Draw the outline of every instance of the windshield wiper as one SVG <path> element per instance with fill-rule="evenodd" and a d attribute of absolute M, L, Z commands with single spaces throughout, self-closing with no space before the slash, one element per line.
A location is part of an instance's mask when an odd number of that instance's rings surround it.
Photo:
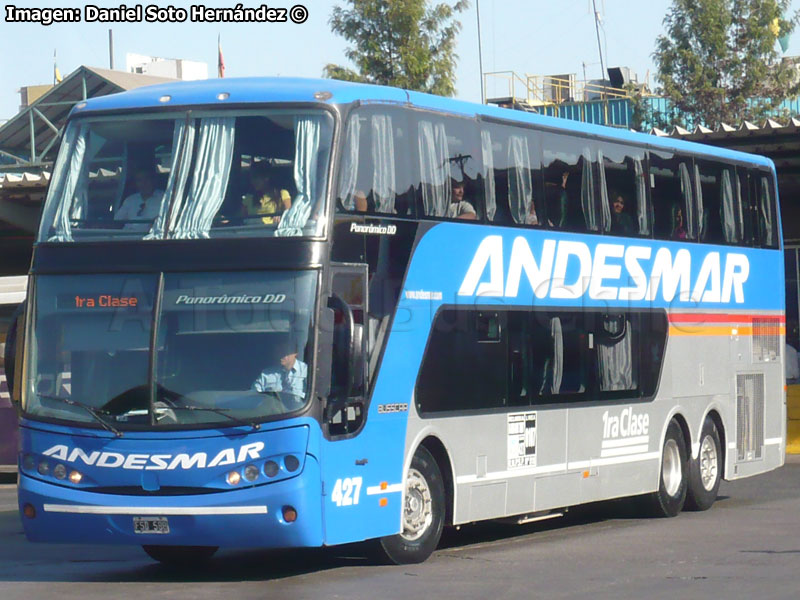
<path fill-rule="evenodd" d="M 100 416 L 100 412 L 92 406 L 64 397 L 44 394 L 37 394 L 38 397 L 59 401 L 71 406 L 75 406 L 83 409 L 93 417 L 103 428 L 112 433 L 117 437 L 123 437 L 123 433 Z"/>
<path fill-rule="evenodd" d="M 249 426 L 256 430 L 261 428 L 260 424 L 235 417 L 226 413 L 229 409 L 199 406 L 185 403 L 183 395 L 175 399 L 181 401 L 180 405 L 176 404 L 175 400 L 164 398 L 163 397 L 158 399 L 168 405 L 171 409 L 176 410 L 211 412 L 224 417 L 236 424 Z"/>

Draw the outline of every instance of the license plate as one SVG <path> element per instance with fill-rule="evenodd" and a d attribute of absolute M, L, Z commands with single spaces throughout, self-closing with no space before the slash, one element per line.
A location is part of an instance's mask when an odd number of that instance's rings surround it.
<path fill-rule="evenodd" d="M 137 534 L 167 534 L 170 532 L 169 528 L 168 519 L 165 517 L 146 518 L 142 517 L 133 517 L 134 531 Z"/>

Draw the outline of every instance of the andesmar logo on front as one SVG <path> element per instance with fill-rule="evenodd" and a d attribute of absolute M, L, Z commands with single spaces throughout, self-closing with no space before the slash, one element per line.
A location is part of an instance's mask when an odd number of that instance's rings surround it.
<path fill-rule="evenodd" d="M 220 451 L 209 461 L 206 452 L 170 454 L 151 454 L 137 453 L 125 454 L 107 451 L 93 451 L 89 453 L 80 448 L 70 448 L 65 445 L 56 445 L 43 452 L 43 455 L 75 464 L 79 460 L 90 466 L 109 468 L 118 468 L 136 470 L 167 470 L 201 468 L 209 468 L 239 463 L 249 459 L 258 459 L 264 447 L 264 442 L 255 442 L 236 448 L 227 448 Z"/>
<path fill-rule="evenodd" d="M 684 301 L 715 303 L 744 302 L 744 285 L 751 273 L 748 257 L 740 253 L 710 251 L 705 256 L 693 281 L 692 256 L 685 247 L 674 251 L 667 247 L 653 248 L 649 246 L 597 243 L 593 252 L 585 242 L 567 240 L 544 240 L 539 257 L 534 255 L 526 239 L 520 236 L 514 239 L 508 264 L 504 260 L 502 236 L 490 234 L 481 241 L 458 292 L 459 296 L 497 297 L 517 297 L 521 280 L 524 273 L 537 298 L 578 299 L 587 295 L 592 300 L 642 300 L 671 302 L 675 298 Z M 488 267 L 488 280 L 484 277 Z"/>

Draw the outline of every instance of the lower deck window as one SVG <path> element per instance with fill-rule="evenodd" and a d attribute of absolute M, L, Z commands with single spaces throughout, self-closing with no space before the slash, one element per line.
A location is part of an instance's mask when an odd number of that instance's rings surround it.
<path fill-rule="evenodd" d="M 606 400 L 647 397 L 655 393 L 666 340 L 667 322 L 664 312 L 629 311 L 625 312 L 546 310 L 463 310 L 454 308 L 440 310 L 435 319 L 421 367 L 416 390 L 416 399 L 421 413 L 494 408 L 571 401 Z"/>

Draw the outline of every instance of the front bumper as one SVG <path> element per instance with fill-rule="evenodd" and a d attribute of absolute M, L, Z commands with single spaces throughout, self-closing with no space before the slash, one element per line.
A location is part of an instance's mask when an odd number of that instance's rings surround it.
<path fill-rule="evenodd" d="M 321 506 L 321 477 L 319 465 L 313 456 L 307 455 L 302 473 L 293 478 L 269 484 L 210 494 L 173 496 L 103 494 L 46 483 L 20 473 L 18 491 L 20 511 L 27 504 L 32 505 L 36 513 L 35 518 L 22 517 L 25 534 L 31 542 L 116 544 L 125 545 L 174 545 L 269 548 L 321 546 L 323 542 Z M 167 517 L 170 530 L 169 534 L 135 534 L 133 523 L 134 517 Z M 283 506 L 292 506 L 297 512 L 297 521 L 290 523 L 283 521 L 282 510 Z"/>

